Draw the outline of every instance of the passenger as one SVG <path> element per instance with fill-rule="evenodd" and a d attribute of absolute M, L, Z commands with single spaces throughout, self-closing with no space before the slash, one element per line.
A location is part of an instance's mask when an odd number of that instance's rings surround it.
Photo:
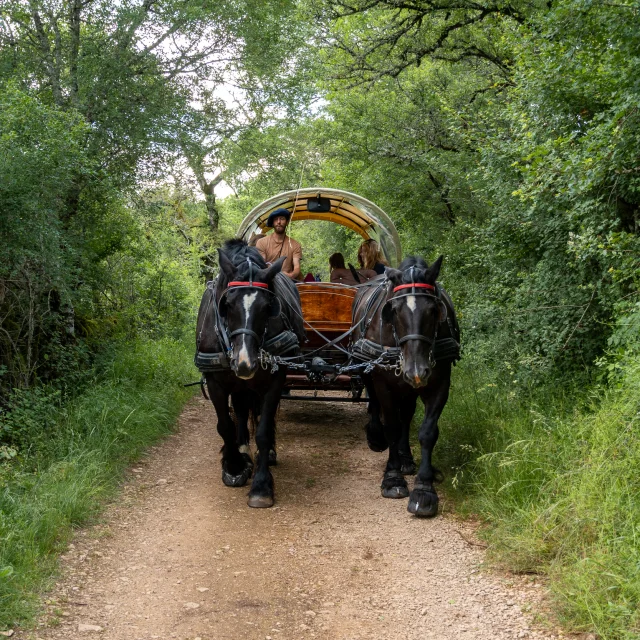
<path fill-rule="evenodd" d="M 266 226 L 274 228 L 274 232 L 258 240 L 255 246 L 267 263 L 273 263 L 281 257 L 286 256 L 281 272 L 294 280 L 299 280 L 301 276 L 300 263 L 302 256 L 301 244 L 286 234 L 286 229 L 292 213 L 285 208 L 278 208 L 269 215 Z"/>
<path fill-rule="evenodd" d="M 373 239 L 368 239 L 361 244 L 358 253 L 358 261 L 361 268 L 374 270 L 379 275 L 384 274 L 385 266 L 389 266 L 381 251 L 377 242 Z"/>
<path fill-rule="evenodd" d="M 332 272 L 336 269 L 346 269 L 344 258 L 341 252 L 336 252 L 329 257 L 330 272 Z"/>
<path fill-rule="evenodd" d="M 338 252 L 331 255 L 329 259 L 330 271 L 330 282 L 343 284 L 353 286 L 366 282 L 377 275 L 374 271 L 365 269 L 353 270 L 357 273 L 359 280 L 357 280 L 351 270 L 345 267 L 345 263 L 343 255 Z"/>

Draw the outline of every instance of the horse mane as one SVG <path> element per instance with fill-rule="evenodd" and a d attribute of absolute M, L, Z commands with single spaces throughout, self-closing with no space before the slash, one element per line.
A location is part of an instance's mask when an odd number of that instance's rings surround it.
<path fill-rule="evenodd" d="M 410 271 L 411 267 L 415 267 L 413 274 L 414 281 L 418 281 L 423 280 L 429 267 L 429 266 L 423 258 L 416 256 L 409 256 L 400 263 L 399 270 L 403 272 L 403 277 L 402 279 L 403 283 L 410 283 L 412 280 Z"/>
<path fill-rule="evenodd" d="M 239 239 L 232 239 L 225 241 L 222 249 L 235 266 L 238 267 L 238 278 L 243 279 L 249 275 L 249 267 L 247 261 L 248 258 L 254 265 L 260 269 L 265 269 L 267 265 L 257 248 L 249 246 L 246 241 Z"/>

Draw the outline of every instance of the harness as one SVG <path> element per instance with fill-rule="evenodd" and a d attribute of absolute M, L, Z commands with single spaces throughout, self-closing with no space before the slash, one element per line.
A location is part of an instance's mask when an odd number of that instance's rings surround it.
<path fill-rule="evenodd" d="M 379 343 L 364 337 L 383 303 L 411 296 L 431 297 L 445 307 L 446 319 L 451 335 L 457 337 L 457 324 L 448 311 L 444 299 L 453 308 L 447 295 L 442 286 L 414 282 L 413 265 L 410 270 L 412 282 L 394 287 L 388 299 L 383 295 L 389 279 L 372 280 L 361 287 L 377 287 L 367 299 L 363 315 L 348 331 L 330 341 L 306 321 L 286 294 L 281 297 L 294 315 L 324 340 L 325 344 L 305 356 L 307 358 L 333 345 L 349 356 L 349 364 L 336 368 L 336 374 L 370 372 L 376 367 L 393 371 L 398 377 L 402 372 L 403 364 L 402 345 L 411 340 L 417 340 L 429 344 L 429 359 L 432 367 L 439 360 L 458 360 L 460 356 L 460 343 L 453 337 L 437 338 L 437 329 L 433 338 L 418 334 L 409 334 L 399 339 L 392 324 L 395 346 L 383 346 L 382 341 L 383 322 L 380 314 Z M 249 259 L 249 281 L 231 281 L 222 293 L 218 302 L 214 306 L 214 327 L 223 351 L 216 353 L 202 353 L 199 349 L 202 329 L 197 338 L 197 351 L 195 357 L 195 365 L 202 373 L 229 370 L 232 353 L 231 337 L 243 334 L 253 336 L 260 345 L 260 364 L 265 371 L 270 365 L 272 374 L 282 365 L 308 372 L 308 367 L 301 355 L 281 357 L 299 347 L 299 340 L 292 328 L 288 317 L 280 310 L 279 316 L 287 328 L 272 338 L 266 339 L 268 325 L 262 337 L 250 329 L 241 328 L 229 333 L 220 311 L 220 303 L 232 288 L 257 288 L 265 290 L 277 299 L 280 305 L 280 299 L 266 284 L 253 281 L 253 264 Z M 350 345 L 348 352 L 337 343 L 353 334 L 358 328 L 363 336 Z M 207 284 L 211 294 L 204 316 L 206 318 L 209 306 L 215 298 L 217 279 Z M 361 308 L 360 304 L 354 309 L 353 319 L 357 318 Z"/>
<path fill-rule="evenodd" d="M 223 351 L 215 353 L 204 353 L 199 351 L 202 330 L 199 332 L 196 343 L 197 348 L 194 360 L 195 365 L 202 373 L 229 370 L 233 347 L 230 340 L 236 335 L 248 335 L 254 338 L 259 344 L 261 364 L 266 368 L 263 352 L 267 355 L 266 361 L 271 356 L 280 356 L 291 351 L 299 346 L 298 336 L 291 330 L 291 326 L 286 315 L 282 311 L 280 301 L 276 294 L 270 290 L 268 284 L 253 281 L 253 273 L 254 263 L 247 257 L 249 268 L 249 281 L 230 281 L 218 300 L 217 304 L 213 303 L 214 327 Z M 282 320 L 287 329 L 270 338 L 266 338 L 269 328 L 268 322 L 262 337 L 251 329 L 243 328 L 237 329 L 229 333 L 225 322 L 220 312 L 220 306 L 231 289 L 256 289 L 263 290 L 275 298 L 280 306 L 278 317 Z M 211 292 L 209 301 L 203 317 L 203 324 L 215 295 L 218 278 L 208 283 L 207 287 Z"/>
<path fill-rule="evenodd" d="M 424 283 L 416 283 L 413 280 L 413 272 L 414 268 L 413 265 L 410 269 L 412 279 L 412 283 L 400 285 L 395 287 L 392 292 L 394 294 L 402 290 L 412 289 L 410 293 L 405 293 L 391 297 L 388 301 L 391 301 L 411 296 L 431 297 L 440 303 L 440 298 L 432 293 L 427 293 L 415 290 L 418 289 L 426 289 L 432 292 L 437 291 L 436 287 L 432 285 Z M 411 340 L 418 340 L 428 343 L 431 347 L 431 353 L 437 330 L 436 324 L 436 333 L 433 339 L 427 337 L 421 334 L 408 334 L 399 339 L 396 334 L 394 325 L 392 325 L 394 337 L 398 347 Z"/>
<path fill-rule="evenodd" d="M 459 360 L 459 344 L 454 338 L 448 337 L 438 339 L 437 332 L 440 321 L 436 326 L 436 331 L 432 339 L 422 334 L 408 334 L 399 339 L 393 324 L 391 325 L 396 346 L 386 346 L 382 344 L 383 322 L 380 314 L 379 343 L 365 337 L 367 331 L 382 304 L 410 296 L 419 296 L 432 298 L 445 307 L 446 319 L 452 335 L 456 335 L 451 324 L 448 311 L 443 299 L 444 290 L 438 285 L 414 282 L 414 265 L 408 269 L 412 282 L 394 287 L 389 298 L 379 295 L 387 281 L 382 282 L 379 287 L 369 298 L 362 318 L 354 326 L 362 326 L 362 337 L 351 346 L 351 360 L 356 362 L 345 369 L 352 371 L 364 370 L 367 374 L 377 366 L 384 369 L 393 370 L 398 377 L 402 373 L 403 359 L 401 346 L 407 342 L 414 340 L 425 342 L 429 345 L 429 360 L 432 367 L 439 360 Z M 360 311 L 357 307 L 354 311 L 354 320 Z"/>

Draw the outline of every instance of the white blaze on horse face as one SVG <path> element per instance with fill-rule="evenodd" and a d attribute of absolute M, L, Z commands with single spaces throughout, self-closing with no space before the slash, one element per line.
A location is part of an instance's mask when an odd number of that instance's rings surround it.
<path fill-rule="evenodd" d="M 250 310 L 257 297 L 257 291 L 243 297 L 243 303 L 245 314 L 245 328 L 247 327 L 248 323 L 249 316 Z"/>
<path fill-rule="evenodd" d="M 248 322 L 250 310 L 257 297 L 257 291 L 243 297 L 243 304 L 245 315 L 245 329 L 248 325 Z M 246 335 L 242 334 L 242 347 L 238 356 L 238 363 L 250 366 L 249 354 L 246 345 Z"/>
<path fill-rule="evenodd" d="M 416 308 L 416 297 L 411 295 L 407 297 L 407 304 L 409 308 L 412 312 L 415 312 Z"/>

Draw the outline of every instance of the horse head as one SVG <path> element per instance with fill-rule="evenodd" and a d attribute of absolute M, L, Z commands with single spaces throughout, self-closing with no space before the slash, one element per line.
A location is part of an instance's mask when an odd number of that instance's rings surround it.
<path fill-rule="evenodd" d="M 438 326 L 446 317 L 446 309 L 438 294 L 436 283 L 444 256 L 440 256 L 430 267 L 422 258 L 409 257 L 402 262 L 399 269 L 386 269 L 385 273 L 390 282 L 389 297 L 382 309 L 382 322 L 389 326 L 397 345 L 401 347 L 403 359 L 402 375 L 405 381 L 416 389 L 425 386 L 434 366 L 433 351 Z"/>
<path fill-rule="evenodd" d="M 232 349 L 231 368 L 238 378 L 251 379 L 260 367 L 260 352 L 268 327 L 269 318 L 280 315 L 280 302 L 272 290 L 273 279 L 281 270 L 285 257 L 268 266 L 255 248 L 249 247 L 242 241 L 229 241 L 219 252 L 219 262 L 221 270 L 221 294 L 218 302 L 220 314 L 225 320 Z"/>

